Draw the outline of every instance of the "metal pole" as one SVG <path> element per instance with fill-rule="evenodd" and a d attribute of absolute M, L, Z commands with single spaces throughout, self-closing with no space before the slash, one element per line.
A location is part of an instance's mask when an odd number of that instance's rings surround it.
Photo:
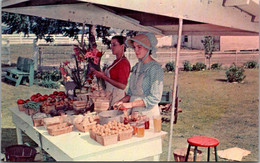
<path fill-rule="evenodd" d="M 179 65 L 178 67 L 179 61 L 180 48 L 181 42 L 182 31 L 183 19 L 181 18 L 179 18 L 179 23 L 178 34 L 177 51 L 175 63 L 176 64 L 175 71 L 174 82 L 173 95 L 171 109 L 171 113 L 170 130 L 169 142 L 168 153 L 168 159 L 166 160 L 170 161 L 170 156 L 172 155 L 171 150 L 172 143 L 173 125 L 174 115 L 174 111 L 176 95 L 177 91 L 176 93 L 177 85 L 178 77 L 178 73 Z"/>

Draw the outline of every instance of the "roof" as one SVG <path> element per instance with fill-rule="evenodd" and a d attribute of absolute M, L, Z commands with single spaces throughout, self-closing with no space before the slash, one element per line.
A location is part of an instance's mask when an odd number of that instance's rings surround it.
<path fill-rule="evenodd" d="M 183 18 L 183 35 L 214 35 L 218 36 L 229 35 L 259 35 L 259 0 L 174 0 L 93 0 L 2 0 L 2 11 L 50 18 L 96 25 L 101 25 L 115 28 L 139 31 L 149 31 L 161 35 L 177 35 L 178 31 L 178 19 Z"/>

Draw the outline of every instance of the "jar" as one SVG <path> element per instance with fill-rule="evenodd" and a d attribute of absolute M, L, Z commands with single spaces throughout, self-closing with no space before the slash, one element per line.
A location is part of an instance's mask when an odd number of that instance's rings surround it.
<path fill-rule="evenodd" d="M 144 124 L 140 124 L 136 125 L 137 138 L 138 137 L 144 137 L 145 128 Z"/>
<path fill-rule="evenodd" d="M 145 129 L 149 129 L 149 124 L 150 126 L 149 119 L 150 121 L 149 117 L 145 117 L 144 121 Z"/>
<path fill-rule="evenodd" d="M 132 120 L 136 121 L 139 115 L 139 112 L 138 111 L 134 111 L 131 116 L 131 118 Z"/>
<path fill-rule="evenodd" d="M 136 122 L 130 122 L 131 123 L 129 123 L 131 127 L 132 125 L 133 131 L 133 135 L 137 134 L 136 133 Z"/>

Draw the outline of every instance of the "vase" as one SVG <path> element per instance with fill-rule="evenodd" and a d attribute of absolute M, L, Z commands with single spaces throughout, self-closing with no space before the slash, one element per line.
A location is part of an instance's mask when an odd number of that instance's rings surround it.
<path fill-rule="evenodd" d="M 74 99 L 75 95 L 75 89 L 77 85 L 73 82 L 75 81 L 67 81 L 65 84 L 66 93 L 69 98 Z"/>

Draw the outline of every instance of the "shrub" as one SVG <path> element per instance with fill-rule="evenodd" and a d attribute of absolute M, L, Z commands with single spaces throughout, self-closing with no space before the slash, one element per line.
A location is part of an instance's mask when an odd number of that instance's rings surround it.
<path fill-rule="evenodd" d="M 175 71 L 175 63 L 173 62 L 168 62 L 165 66 L 167 72 L 172 71 L 172 72 Z"/>
<path fill-rule="evenodd" d="M 211 69 L 221 69 L 222 64 L 218 63 L 215 63 L 211 65 Z"/>
<path fill-rule="evenodd" d="M 228 82 L 239 82 L 243 81 L 246 76 L 245 74 L 244 76 L 244 71 L 246 71 L 242 68 L 244 67 L 238 67 L 235 65 L 231 65 L 229 69 L 226 72 L 226 74 L 225 72 Z"/>
<path fill-rule="evenodd" d="M 193 70 L 198 71 L 202 71 L 200 70 L 206 69 L 206 65 L 205 64 L 201 62 L 197 62 L 194 66 L 193 64 Z"/>
<path fill-rule="evenodd" d="M 184 70 L 185 71 L 192 71 L 192 66 L 190 62 L 186 60 L 183 62 Z"/>
<path fill-rule="evenodd" d="M 253 61 L 249 61 L 245 63 L 244 64 L 245 68 L 251 69 L 256 68 L 258 67 L 258 63 L 257 62 L 252 60 Z"/>

